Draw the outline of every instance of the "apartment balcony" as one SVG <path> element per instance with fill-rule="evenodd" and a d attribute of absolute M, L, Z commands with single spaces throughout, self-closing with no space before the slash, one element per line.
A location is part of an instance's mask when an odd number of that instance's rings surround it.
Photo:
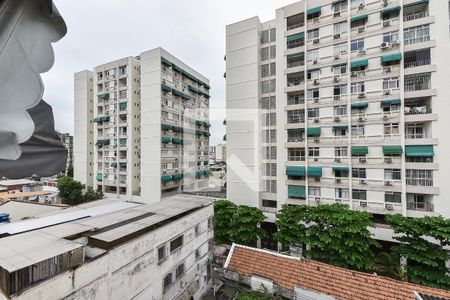
<path fill-rule="evenodd" d="M 103 180 L 103 183 L 104 185 L 115 186 L 117 185 L 117 180 L 105 179 L 107 180 Z"/>
<path fill-rule="evenodd" d="M 353 206 L 354 210 L 366 211 L 378 214 L 401 214 L 402 212 L 402 203 L 381 202 L 362 200 L 353 200 L 354 205 Z"/>
<path fill-rule="evenodd" d="M 429 15 L 428 11 L 424 10 L 421 10 L 417 11 L 413 11 L 407 12 L 409 11 L 404 12 L 403 20 L 404 22 L 408 22 L 417 20 L 425 18 L 429 16 Z"/>

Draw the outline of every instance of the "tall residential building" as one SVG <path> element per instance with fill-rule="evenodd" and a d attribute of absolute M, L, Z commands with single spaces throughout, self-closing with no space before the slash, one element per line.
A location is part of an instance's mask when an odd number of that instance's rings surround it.
<path fill-rule="evenodd" d="M 450 110 L 447 99 L 450 70 L 447 66 L 450 50 L 449 27 L 449 2 L 420 0 L 354 0 L 348 1 L 306 0 L 278 9 L 274 20 L 262 23 L 256 17 L 226 26 L 227 135 L 228 197 L 232 201 L 261 208 L 273 223 L 276 211 L 284 204 L 313 204 L 347 203 L 352 209 L 370 211 L 380 220 L 387 214 L 400 213 L 406 216 L 443 215 L 450 218 L 450 186 L 447 181 L 450 176 L 450 142 L 445 133 L 450 127 L 450 120 L 444 112 Z"/>
<path fill-rule="evenodd" d="M 58 133 L 62 143 L 67 150 L 68 154 L 67 155 L 67 157 L 66 167 L 64 173 L 66 176 L 70 167 L 73 167 L 73 136 L 68 133 Z"/>
<path fill-rule="evenodd" d="M 75 143 L 80 142 L 75 149 L 75 179 L 94 189 L 101 189 L 105 193 L 137 201 L 149 199 L 160 199 L 161 192 L 191 190 L 207 187 L 209 138 L 209 80 L 175 57 L 161 48 L 155 48 L 136 57 L 129 57 L 95 67 L 93 72 L 85 71 L 75 74 L 75 111 L 80 114 L 75 116 Z"/>

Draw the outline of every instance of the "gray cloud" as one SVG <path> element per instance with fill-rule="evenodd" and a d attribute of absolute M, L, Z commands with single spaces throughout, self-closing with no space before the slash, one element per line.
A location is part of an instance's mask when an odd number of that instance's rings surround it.
<path fill-rule="evenodd" d="M 293 2 L 292 0 L 229 0 L 225 1 L 213 0 L 176 1 L 172 0 L 80 0 L 76 1 L 54 0 L 68 27 L 68 34 L 63 40 L 54 45 L 56 60 L 53 69 L 43 75 L 45 86 L 44 99 L 53 106 L 55 116 L 56 128 L 61 131 L 73 133 L 73 73 L 85 69 L 92 69 L 94 66 L 124 57 L 136 55 L 144 51 L 161 46 L 210 79 L 211 83 L 211 146 L 220 143 L 225 132 L 222 122 L 225 117 L 225 80 L 223 76 L 225 65 L 223 58 L 225 51 L 225 25 L 258 15 L 263 22 L 275 18 L 275 9 Z"/>

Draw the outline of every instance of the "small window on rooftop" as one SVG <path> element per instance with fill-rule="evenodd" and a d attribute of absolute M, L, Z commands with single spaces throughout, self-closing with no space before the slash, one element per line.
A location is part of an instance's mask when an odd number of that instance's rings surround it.
<path fill-rule="evenodd" d="M 181 236 L 175 239 L 170 242 L 170 251 L 171 253 L 175 251 L 181 247 L 183 243 L 183 236 Z"/>

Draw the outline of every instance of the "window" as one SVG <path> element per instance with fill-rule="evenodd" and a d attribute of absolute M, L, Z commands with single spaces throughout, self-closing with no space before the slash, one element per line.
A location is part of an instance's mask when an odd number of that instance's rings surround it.
<path fill-rule="evenodd" d="M 400 88 L 399 87 L 399 77 L 390 77 L 392 78 L 387 78 L 383 79 L 383 90 L 392 89 Z"/>
<path fill-rule="evenodd" d="M 351 83 L 351 93 L 354 94 L 364 93 L 365 91 L 365 84 L 366 83 L 362 82 Z"/>
<path fill-rule="evenodd" d="M 201 255 L 200 251 L 201 250 L 197 249 L 195 251 L 195 259 L 196 261 L 199 260 L 199 259 Z"/>
<path fill-rule="evenodd" d="M 315 49 L 313 50 L 309 50 L 307 53 L 307 61 L 318 61 L 319 59 L 319 49 Z"/>
<path fill-rule="evenodd" d="M 179 237 L 175 239 L 170 242 L 170 252 L 174 252 L 175 251 L 181 247 L 183 243 L 183 236 L 179 236 Z"/>
<path fill-rule="evenodd" d="M 303 148 L 289 148 L 288 151 L 288 160 L 291 161 L 305 161 L 305 149 Z"/>
<path fill-rule="evenodd" d="M 307 36 L 308 40 L 310 40 L 314 39 L 319 38 L 319 30 L 318 28 L 316 29 L 310 30 L 307 32 Z"/>
<path fill-rule="evenodd" d="M 268 200 L 264 199 L 262 201 L 262 206 L 264 207 L 273 208 L 277 208 L 277 201 L 272 200 Z"/>
<path fill-rule="evenodd" d="M 421 139 L 425 137 L 423 124 L 416 124 L 412 123 L 414 124 L 406 124 L 406 138 L 411 139 Z"/>
<path fill-rule="evenodd" d="M 272 28 L 271 30 L 270 28 L 270 42 L 275 42 L 276 40 L 276 28 Z"/>
<path fill-rule="evenodd" d="M 158 264 L 159 264 L 165 261 L 167 257 L 166 247 L 167 246 L 163 245 L 159 247 L 157 251 L 158 255 Z"/>
<path fill-rule="evenodd" d="M 365 4 L 365 0 L 351 0 L 351 6 L 352 8 L 356 8 L 362 6 L 366 5 Z"/>
<path fill-rule="evenodd" d="M 184 263 L 180 264 L 176 269 L 175 273 L 176 275 L 175 274 L 176 279 L 178 279 L 183 276 L 185 272 L 185 268 Z"/>
<path fill-rule="evenodd" d="M 264 192 L 269 193 L 276 193 L 277 185 L 277 181 L 275 180 L 263 180 L 264 188 Z"/>
<path fill-rule="evenodd" d="M 431 75 L 430 73 L 427 73 L 423 74 L 411 75 L 405 76 L 405 82 L 404 84 L 405 92 L 409 92 L 414 91 L 431 89 Z"/>
<path fill-rule="evenodd" d="M 263 126 L 275 126 L 276 124 L 276 113 L 265 113 L 267 114 L 263 114 Z"/>
<path fill-rule="evenodd" d="M 308 118 L 317 118 L 321 117 L 319 115 L 319 108 L 311 108 L 309 109 L 308 110 Z"/>
<path fill-rule="evenodd" d="M 303 129 L 288 129 L 288 142 L 300 142 L 304 140 L 305 136 L 305 130 Z"/>
<path fill-rule="evenodd" d="M 345 10 L 347 9 L 347 1 L 342 1 L 340 2 L 334 3 L 332 9 L 333 7 L 333 11 L 335 14 Z"/>
<path fill-rule="evenodd" d="M 365 135 L 365 129 L 364 125 L 352 125 L 351 128 L 351 135 L 354 136 L 361 136 Z"/>
<path fill-rule="evenodd" d="M 276 46 L 270 46 L 270 59 L 275 59 L 276 57 Z"/>
<path fill-rule="evenodd" d="M 307 73 L 307 79 L 310 80 L 315 80 L 320 78 L 320 69 L 316 69 L 312 70 L 308 70 Z"/>
<path fill-rule="evenodd" d="M 384 179 L 387 180 L 401 180 L 401 170 L 399 169 L 385 169 L 384 172 Z"/>
<path fill-rule="evenodd" d="M 269 47 L 264 47 L 266 48 L 261 48 L 261 61 L 264 61 L 269 59 Z"/>
<path fill-rule="evenodd" d="M 262 148 L 263 152 L 263 159 L 276 159 L 276 146 L 267 146 Z"/>
<path fill-rule="evenodd" d="M 336 76 L 343 75 L 347 73 L 347 65 L 345 64 L 341 65 L 335 66 L 332 67 L 332 71 L 335 77 Z M 346 84 L 345 86 L 347 86 Z"/>
<path fill-rule="evenodd" d="M 351 42 L 351 50 L 352 52 L 357 51 L 360 49 L 364 49 L 365 43 L 364 44 L 364 39 L 356 39 Z"/>
<path fill-rule="evenodd" d="M 391 32 L 385 33 L 383 35 L 383 42 L 389 43 L 393 43 L 393 41 L 399 41 L 399 32 L 397 31 L 393 31 L 395 32 Z"/>
<path fill-rule="evenodd" d="M 261 77 L 268 77 L 269 75 L 269 64 L 264 64 L 266 65 L 262 65 L 261 68 Z"/>
<path fill-rule="evenodd" d="M 291 110 L 287 111 L 287 122 L 288 124 L 303 123 L 304 121 L 304 110 L 296 109 L 298 110 Z"/>
<path fill-rule="evenodd" d="M 355 28 L 365 26 L 366 22 L 367 22 L 367 18 L 362 18 L 364 19 L 354 20 L 356 21 L 351 21 L 351 28 Z"/>
<path fill-rule="evenodd" d="M 261 108 L 266 110 L 275 109 L 276 109 L 276 98 L 273 96 L 269 97 L 263 97 L 261 100 Z"/>
<path fill-rule="evenodd" d="M 431 170 L 411 170 L 407 169 L 406 172 L 406 183 L 407 185 L 420 186 L 433 186 L 433 171 Z"/>
<path fill-rule="evenodd" d="M 390 135 L 399 134 L 399 123 L 387 123 L 389 124 L 384 124 L 384 134 L 386 135 Z"/>
<path fill-rule="evenodd" d="M 342 43 L 334 45 L 334 49 L 333 50 L 334 55 L 338 55 L 342 54 L 347 53 L 347 43 Z"/>
<path fill-rule="evenodd" d="M 103 79 L 103 72 L 99 72 L 98 74 L 97 72 L 97 77 L 99 81 Z"/>
<path fill-rule="evenodd" d="M 341 105 L 339 106 L 335 106 L 334 109 L 334 116 L 343 116 L 347 115 L 347 106 L 345 105 Z"/>
<path fill-rule="evenodd" d="M 214 217 L 210 217 L 209 219 L 208 217 L 208 224 L 207 222 L 208 226 L 208 230 L 211 231 L 213 229 L 214 225 Z"/>
<path fill-rule="evenodd" d="M 168 289 L 172 284 L 172 273 L 167 274 L 164 278 L 163 283 L 163 290 L 165 291 L 169 290 Z"/>
<path fill-rule="evenodd" d="M 319 187 L 314 187 L 310 186 L 308 189 L 308 195 L 311 196 L 316 197 L 320 197 L 321 195 L 321 188 Z"/>
<path fill-rule="evenodd" d="M 352 190 L 352 198 L 358 200 L 367 200 L 367 191 L 365 190 L 361 190 L 356 189 Z"/>
<path fill-rule="evenodd" d="M 335 198 L 338 199 L 348 199 L 349 197 L 349 189 L 345 188 L 336 188 L 335 191 Z"/>
<path fill-rule="evenodd" d="M 276 141 L 276 130 L 274 129 L 270 129 L 268 130 L 263 130 L 262 133 L 262 142 L 265 143 L 275 143 Z"/>
<path fill-rule="evenodd" d="M 366 177 L 366 169 L 362 168 L 353 168 L 352 171 L 352 177 L 356 178 L 365 179 Z"/>
<path fill-rule="evenodd" d="M 383 106 L 383 112 L 395 112 L 400 110 L 400 105 L 398 104 L 395 104 L 391 105 Z"/>
<path fill-rule="evenodd" d="M 334 136 L 338 137 L 339 136 L 346 136 L 347 134 L 347 127 L 343 128 L 335 128 L 333 129 L 334 135 Z"/>
<path fill-rule="evenodd" d="M 307 90 L 307 99 L 314 99 L 319 98 L 319 89 L 311 89 Z"/>
<path fill-rule="evenodd" d="M 334 34 L 342 34 L 347 32 L 347 22 L 345 21 L 343 22 L 335 23 L 334 26 Z"/>
<path fill-rule="evenodd" d="M 261 44 L 264 44 L 269 43 L 269 30 L 265 30 L 261 32 L 261 34 L 260 38 Z"/>
<path fill-rule="evenodd" d="M 346 147 L 335 147 L 334 152 L 335 150 L 335 157 L 347 157 L 348 155 L 348 148 Z"/>
<path fill-rule="evenodd" d="M 119 69 L 119 75 L 126 75 L 127 73 L 127 67 L 125 64 L 124 66 L 120 66 Z"/>
<path fill-rule="evenodd" d="M 346 95 L 347 93 L 347 84 L 344 84 L 340 85 L 334 86 L 334 93 L 335 97 L 337 95 Z"/>
<path fill-rule="evenodd" d="M 288 95 L 288 105 L 292 105 L 303 104 L 304 102 L 304 95 L 302 94 L 298 94 L 294 95 Z"/>
<path fill-rule="evenodd" d="M 320 155 L 320 148 L 316 147 L 311 147 L 313 148 L 308 148 L 308 156 L 311 157 L 319 157 Z"/>
<path fill-rule="evenodd" d="M 385 202 L 392 203 L 401 203 L 401 193 L 399 192 L 386 192 L 385 195 Z"/>
<path fill-rule="evenodd" d="M 263 163 L 263 174 L 266 176 L 276 176 L 277 172 L 277 164 L 275 163 Z"/>
<path fill-rule="evenodd" d="M 405 45 L 428 41 L 430 40 L 430 28 L 428 23 L 427 25 L 423 25 L 404 29 L 404 41 Z"/>

